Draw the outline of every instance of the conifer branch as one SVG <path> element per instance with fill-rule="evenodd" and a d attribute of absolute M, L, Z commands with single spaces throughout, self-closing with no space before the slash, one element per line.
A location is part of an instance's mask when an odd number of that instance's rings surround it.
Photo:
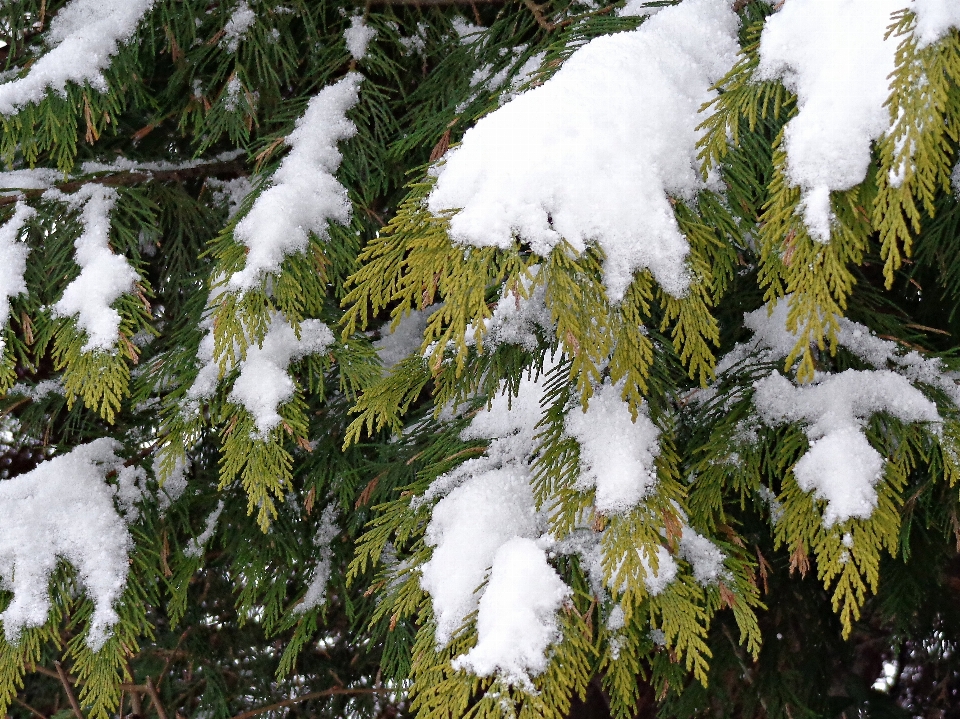
<path fill-rule="evenodd" d="M 203 177 L 239 177 L 248 175 L 245 163 L 239 160 L 220 161 L 189 167 L 152 171 L 123 171 L 56 183 L 53 187 L 62 192 L 68 194 L 75 192 L 85 185 L 95 184 L 110 187 L 127 187 L 150 182 L 182 182 Z M 48 189 L 23 189 L 14 194 L 10 194 L 0 197 L 0 207 L 12 205 L 21 199 L 39 199 Z M 11 192 L 17 188 L 1 188 Z"/>

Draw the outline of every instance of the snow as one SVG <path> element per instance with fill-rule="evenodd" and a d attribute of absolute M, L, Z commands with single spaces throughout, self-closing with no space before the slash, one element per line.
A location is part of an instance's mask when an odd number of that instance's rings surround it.
<path fill-rule="evenodd" d="M 436 640 L 439 646 L 446 644 L 470 613 L 477 609 L 479 598 L 476 591 L 484 581 L 498 551 L 508 541 L 517 537 L 531 538 L 538 535 L 537 517 L 527 470 L 521 467 L 509 466 L 476 474 L 439 501 L 434 507 L 425 537 L 428 545 L 434 548 L 431 559 L 422 566 L 421 587 L 431 595 L 436 622 Z"/>
<path fill-rule="evenodd" d="M 44 194 L 44 199 L 60 199 L 75 209 L 82 204 L 81 218 L 82 232 L 75 242 L 75 259 L 81 270 L 80 275 L 67 286 L 61 298 L 54 306 L 55 315 L 62 317 L 76 316 L 77 327 L 87 333 L 87 341 L 83 347 L 84 352 L 112 349 L 116 345 L 121 319 L 119 312 L 111 306 L 118 298 L 132 290 L 139 277 L 125 257 L 112 252 L 109 242 L 110 224 L 109 216 L 118 198 L 116 190 L 97 185 L 86 185 L 69 197 L 53 189 Z"/>
<path fill-rule="evenodd" d="M 152 467 L 155 477 L 160 484 L 160 488 L 157 494 L 157 500 L 161 513 L 167 509 L 182 496 L 188 485 L 187 475 L 191 467 L 189 459 L 185 457 L 176 457 L 173 468 L 166 474 L 162 469 L 161 460 L 158 456 L 153 463 Z"/>
<path fill-rule="evenodd" d="M 52 379 L 50 380 L 44 380 L 32 386 L 19 382 L 8 390 L 8 394 L 14 394 L 26 397 L 33 401 L 37 401 L 53 394 L 65 396 L 65 390 L 62 383 L 59 379 Z"/>
<path fill-rule="evenodd" d="M 314 538 L 313 543 L 318 552 L 318 562 L 311 575 L 310 582 L 302 602 L 293 609 L 294 613 L 301 614 L 322 605 L 326 599 L 326 587 L 331 575 L 333 553 L 331 545 L 341 532 L 337 524 L 338 514 L 336 506 L 331 504 L 324 509 L 321 515 L 319 528 Z"/>
<path fill-rule="evenodd" d="M 260 346 L 254 345 L 248 348 L 246 358 L 240 362 L 240 373 L 235 382 L 228 399 L 242 405 L 253 415 L 258 433 L 263 437 L 281 423 L 278 407 L 292 397 L 296 386 L 286 370 L 291 362 L 310 354 L 324 352 L 334 341 L 333 333 L 322 321 L 314 319 L 305 320 L 299 324 L 299 339 L 293 327 L 281 315 L 275 315 Z"/>
<path fill-rule="evenodd" d="M 206 328 L 198 349 L 197 358 L 200 365 L 197 375 L 193 383 L 187 391 L 187 400 L 193 402 L 212 397 L 216 390 L 220 375 L 220 368 L 215 359 L 215 343 L 212 327 Z"/>
<path fill-rule="evenodd" d="M 40 102 L 49 89 L 65 96 L 67 83 L 86 84 L 103 93 L 109 89 L 102 72 L 108 67 L 110 59 L 133 34 L 144 15 L 153 7 L 155 0 L 73 0 L 53 16 L 46 39 L 52 49 L 37 59 L 24 77 L 12 80 L 0 85 L 0 115 L 11 115 L 27 104 Z"/>
<path fill-rule="evenodd" d="M 724 554 L 714 543 L 688 526 L 684 525 L 679 545 L 679 552 L 682 558 L 691 564 L 695 580 L 703 586 L 716 583 L 724 573 Z"/>
<path fill-rule="evenodd" d="M 818 376 L 812 384 L 797 386 L 776 371 L 755 383 L 754 403 L 764 421 L 772 426 L 801 421 L 811 445 L 794 467 L 794 474 L 801 489 L 814 492 L 816 497 L 827 501 L 824 520 L 828 527 L 852 518 L 869 518 L 877 502 L 875 486 L 881 477 L 884 461 L 878 451 L 871 446 L 861 428 L 874 413 L 885 412 L 905 422 L 924 422 L 939 426 L 941 420 L 935 404 L 929 400 L 904 377 L 889 370 L 860 371 L 851 369 L 838 374 Z"/>
<path fill-rule="evenodd" d="M 200 400 L 211 398 L 215 392 L 220 378 L 220 365 L 215 357 L 215 346 L 213 314 L 219 297 L 225 290 L 222 276 L 217 276 L 211 282 L 212 286 L 199 327 L 203 332 L 197 353 L 199 367 L 197 376 L 187 391 L 185 409 L 187 414 L 192 414 L 198 407 Z M 235 351 L 231 357 L 219 358 L 224 365 L 227 372 L 234 367 L 238 352 Z"/>
<path fill-rule="evenodd" d="M 359 61 L 363 59 L 367 52 L 369 44 L 377 34 L 376 29 L 371 27 L 366 24 L 362 16 L 359 15 L 351 17 L 351 26 L 345 30 L 343 35 L 347 46 L 347 48 L 354 60 Z"/>
<path fill-rule="evenodd" d="M 530 687 L 529 675 L 543 674 L 547 667 L 546 649 L 560 637 L 555 614 L 572 592 L 548 563 L 544 552 L 532 539 L 515 537 L 502 545 L 496 553 L 487 586 L 479 603 L 477 622 L 478 641 L 475 647 L 453 661 L 453 669 L 467 669 L 479 676 L 490 676 L 496 672 L 509 683 Z"/>
<path fill-rule="evenodd" d="M 644 551 L 640 556 L 645 575 L 643 579 L 644 585 L 651 596 L 656 596 L 663 592 L 672 581 L 676 578 L 678 571 L 677 563 L 667 549 L 661 545 L 656 548 L 657 559 L 656 557 L 657 566 L 655 571 L 651 560 Z M 611 583 L 620 578 L 616 572 Z M 621 583 L 621 589 L 625 586 L 626 582 Z"/>
<path fill-rule="evenodd" d="M 256 14 L 249 6 L 245 0 L 241 0 L 237 5 L 224 28 L 224 35 L 221 43 L 229 52 L 233 53 L 237 51 L 239 44 L 245 37 L 248 31 L 256 21 Z"/>
<path fill-rule="evenodd" d="M 541 51 L 528 58 L 517 70 L 515 75 L 511 81 L 508 90 L 498 99 L 501 105 L 512 99 L 520 94 L 523 87 L 540 69 L 546 57 L 546 51 Z"/>
<path fill-rule="evenodd" d="M 498 394 L 487 409 L 478 413 L 461 435 L 464 440 L 486 438 L 492 439 L 485 456 L 470 459 L 437 479 L 422 497 L 413 502 L 414 509 L 442 495 L 433 509 L 426 533 L 426 543 L 434 549 L 431 559 L 422 566 L 421 586 L 431 595 L 437 624 L 436 640 L 439 645 L 446 644 L 468 615 L 477 608 L 479 597 L 475 592 L 483 582 L 500 548 L 510 540 L 518 537 L 532 539 L 539 536 L 540 520 L 533 499 L 528 462 L 535 449 L 536 427 L 540 420 L 544 377 L 534 378 L 526 376 L 521 381 L 518 395 Z"/>
<path fill-rule="evenodd" d="M 254 191 L 254 181 L 247 177 L 239 177 L 231 180 L 223 181 L 208 177 L 205 182 L 211 189 L 214 201 L 218 204 L 225 205 L 228 211 L 228 219 L 232 219 L 238 212 L 244 199 Z"/>
<path fill-rule="evenodd" d="M 257 285 L 265 273 L 277 273 L 284 256 L 307 249 L 310 232 L 322 238 L 327 237 L 327 221 L 347 224 L 351 216 L 351 206 L 346 190 L 334 176 L 343 158 L 336 144 L 356 134 L 356 127 L 344 114 L 357 103 L 361 74 L 350 73 L 340 81 L 325 88 L 311 100 L 304 115 L 296 122 L 296 127 L 286 140 L 291 149 L 272 178 L 272 183 L 256 200 L 248 214 L 236 225 L 234 237 L 249 248 L 245 267 L 230 278 L 230 287 L 236 290 L 251 290 Z"/>
<path fill-rule="evenodd" d="M 911 381 L 935 387 L 944 393 L 956 406 L 960 408 L 960 389 L 955 376 L 947 372 L 940 359 L 924 357 L 914 350 L 901 354 L 895 342 L 877 337 L 865 326 L 843 317 L 838 317 L 837 343 L 877 369 L 893 368 Z M 752 357 L 759 362 L 771 362 L 787 357 L 799 339 L 798 335 L 786 329 L 790 299 L 789 295 L 780 299 L 775 306 L 768 305 L 744 315 L 744 324 L 755 333 L 751 342 L 739 344 L 718 362 L 717 375 L 721 374 Z"/>
<path fill-rule="evenodd" d="M 50 609 L 49 580 L 59 561 L 66 560 L 76 569 L 80 582 L 94 606 L 87 638 L 87 645 L 95 651 L 102 647 L 118 617 L 114 607 L 124 589 L 132 540 L 124 521 L 114 507 L 114 489 L 105 482 L 106 473 L 123 469 L 123 460 L 116 455 L 121 446 L 113 439 L 101 438 L 76 448 L 67 454 L 44 461 L 31 471 L 0 483 L 0 503 L 5 509 L 0 515 L 0 586 L 13 594 L 12 601 L 1 616 L 7 641 L 16 641 L 23 629 L 43 625 Z"/>
<path fill-rule="evenodd" d="M 460 44 L 465 45 L 470 45 L 482 38 L 485 28 L 474 24 L 461 17 L 455 17 L 452 21 L 452 26 L 459 39 Z"/>
<path fill-rule="evenodd" d="M 125 157 L 117 157 L 109 162 L 95 161 L 86 161 L 81 164 L 81 174 L 117 173 L 121 172 L 138 173 L 164 172 L 191 169 L 213 164 L 230 162 L 244 156 L 246 152 L 240 148 L 219 153 L 212 157 L 198 158 L 173 162 L 169 161 L 152 161 L 146 162 L 133 160 Z M 208 183 L 215 178 L 207 178 Z M 59 179 L 63 180 L 62 174 Z"/>
<path fill-rule="evenodd" d="M 614 12 L 619 17 L 635 17 L 652 16 L 661 10 L 662 6 L 650 6 L 651 0 L 628 0 L 623 7 Z"/>
<path fill-rule="evenodd" d="M 418 22 L 415 33 L 410 36 L 401 36 L 398 38 L 400 43 L 404 48 L 404 55 L 410 55 L 415 54 L 421 57 L 425 56 L 427 33 L 427 24 L 423 22 Z"/>
<path fill-rule="evenodd" d="M 512 247 L 517 234 L 543 257 L 564 239 L 579 251 L 596 241 L 606 253 L 605 282 L 612 300 L 619 301 L 637 269 L 648 268 L 668 293 L 682 297 L 689 282 L 685 261 L 689 247 L 678 228 L 667 194 L 691 200 L 704 185 L 696 155 L 701 106 L 716 96 L 711 87 L 736 62 L 738 20 L 725 0 L 689 0 L 656 14 L 636 30 L 596 38 L 574 53 L 553 77 L 481 119 L 464 136 L 463 141 L 437 169 L 437 180 L 427 206 L 436 215 L 459 211 L 450 218 L 450 236 L 462 245 Z"/>
<path fill-rule="evenodd" d="M 885 36 L 893 12 L 903 9 L 906 0 L 786 0 L 778 11 L 767 19 L 761 37 L 757 80 L 782 80 L 785 86 L 797 95 L 797 115 L 787 123 L 784 133 L 788 179 L 803 191 L 802 214 L 812 237 L 828 243 L 833 216 L 828 193 L 854 187 L 865 178 L 871 159 L 871 143 L 891 127 L 890 112 L 884 105 L 890 93 L 888 77 L 895 69 L 895 52 L 900 39 Z"/>
<path fill-rule="evenodd" d="M 535 265 L 529 269 L 530 276 L 522 279 L 525 297 L 516 292 L 505 290 L 489 318 L 483 320 L 482 339 L 484 350 L 489 353 L 504 344 L 517 345 L 532 352 L 536 351 L 540 341 L 538 334 L 547 337 L 553 337 L 554 322 L 545 301 L 546 287 L 541 283 L 530 289 L 539 272 L 539 266 Z M 465 333 L 465 341 L 469 346 L 476 343 L 476 328 L 472 323 Z"/>
<path fill-rule="evenodd" d="M 40 189 L 45 190 L 53 187 L 56 183 L 64 180 L 64 173 L 48 168 L 32 168 L 28 169 L 20 169 L 0 172 L 0 187 L 4 190 L 3 194 L 10 194 L 11 189 L 16 195 L 22 190 L 33 190 Z"/>
<path fill-rule="evenodd" d="M 595 392 L 585 413 L 575 406 L 567 415 L 565 429 L 580 444 L 580 474 L 576 487 L 582 490 L 596 488 L 595 509 L 605 515 L 625 514 L 632 509 L 647 495 L 657 482 L 655 459 L 659 454 L 659 431 L 646 414 L 646 404 L 633 422 L 628 404 L 621 397 L 621 387 L 606 383 Z"/>
<path fill-rule="evenodd" d="M 960 4 L 953 0 L 913 0 L 908 7 L 918 16 L 914 32 L 920 48 L 926 47 L 938 41 L 952 28 L 960 29 Z"/>
<path fill-rule="evenodd" d="M 389 370 L 404 359 L 418 352 L 423 342 L 423 336 L 429 318 L 441 305 L 435 305 L 422 310 L 413 310 L 408 314 L 402 317 L 396 327 L 391 329 L 392 322 L 386 323 L 380 330 L 381 338 L 373 343 L 384 369 Z"/>
<path fill-rule="evenodd" d="M 146 485 L 147 477 L 145 470 L 137 466 L 122 466 L 117 473 L 116 498 L 120 511 L 127 523 L 134 523 L 140 516 L 140 511 L 138 505 L 148 494 Z"/>
<path fill-rule="evenodd" d="M 812 384 L 798 386 L 776 371 L 755 382 L 754 404 L 762 421 L 771 426 L 801 422 L 811 446 L 793 468 L 799 487 L 828 502 L 824 520 L 828 526 L 851 518 L 868 518 L 876 505 L 876 485 L 883 473 L 884 460 L 868 441 L 862 429 L 873 414 L 883 411 L 905 422 L 925 422 L 936 435 L 942 422 L 936 404 L 927 398 L 915 384 L 936 389 L 956 406 L 960 408 L 960 390 L 955 373 L 947 372 L 940 359 L 924 357 L 916 351 L 902 352 L 896 343 L 877 337 L 866 327 L 841 316 L 836 337 L 837 343 L 876 370 L 847 370 L 836 374 L 817 372 Z M 773 307 L 766 306 L 745 315 L 745 325 L 755 333 L 751 341 L 738 345 L 717 363 L 718 376 L 744 363 L 769 364 L 788 356 L 799 337 L 786 329 L 790 296 L 786 296 Z M 771 519 L 776 524 L 783 512 L 773 493 L 764 488 L 761 497 L 771 505 Z M 702 401 L 712 396 L 713 390 L 707 390 Z"/>
<path fill-rule="evenodd" d="M 217 505 L 213 512 L 207 517 L 203 532 L 197 537 L 193 539 L 184 550 L 184 555 L 188 557 L 197 558 L 201 557 L 207 544 L 210 540 L 215 532 L 217 523 L 225 505 L 223 500 L 219 500 Z"/>
<path fill-rule="evenodd" d="M 10 299 L 27 292 L 27 286 L 25 281 L 26 263 L 29 248 L 27 244 L 19 239 L 20 234 L 28 221 L 36 215 L 36 211 L 22 202 L 18 202 L 10 219 L 0 227 L 0 289 L 0 353 L 2 353 L 5 343 L 3 332 L 10 318 Z"/>

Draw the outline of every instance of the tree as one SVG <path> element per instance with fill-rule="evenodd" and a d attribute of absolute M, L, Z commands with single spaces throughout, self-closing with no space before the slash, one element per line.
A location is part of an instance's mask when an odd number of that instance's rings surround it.
<path fill-rule="evenodd" d="M 0 6 L 5 71 L 0 80 L 0 222 L 4 481 L 0 482 L 0 702 L 11 715 L 249 717 L 265 714 L 450 717 L 683 716 L 957 716 L 958 662 L 960 403 L 955 346 L 960 257 L 960 7 L 948 0 L 593 2 L 450 2 L 314 3 L 303 0 L 5 0 Z"/>

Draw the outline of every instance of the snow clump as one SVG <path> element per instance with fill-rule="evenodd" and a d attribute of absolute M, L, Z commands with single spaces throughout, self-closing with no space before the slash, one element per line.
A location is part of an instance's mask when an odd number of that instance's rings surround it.
<path fill-rule="evenodd" d="M 2 353 L 5 343 L 2 333 L 10 318 L 10 299 L 27 292 L 27 286 L 25 281 L 26 263 L 29 248 L 27 244 L 19 240 L 19 235 L 28 221 L 37 214 L 34 209 L 19 201 L 11 218 L 0 227 L 0 256 L 4 259 L 0 268 L 0 353 Z"/>
<path fill-rule="evenodd" d="M 960 4 L 953 0 L 912 0 L 908 8 L 917 15 L 917 22 L 914 32 L 920 48 L 926 47 L 937 42 L 952 28 L 960 29 Z"/>
<path fill-rule="evenodd" d="M 192 540 L 184 550 L 184 555 L 188 557 L 199 558 L 203 553 L 205 547 L 212 537 L 215 532 L 217 523 L 225 505 L 223 500 L 219 500 L 218 504 L 212 513 L 206 519 L 203 532 L 197 537 Z"/>
<path fill-rule="evenodd" d="M 366 54 L 369 44 L 377 34 L 377 30 L 367 25 L 361 15 L 351 17 L 351 26 L 345 30 L 343 35 L 347 46 L 347 48 L 354 60 L 359 61 L 363 59 Z"/>
<path fill-rule="evenodd" d="M 906 0 L 786 0 L 778 11 L 767 19 L 760 39 L 758 80 L 782 80 L 785 86 L 797 95 L 797 114 L 787 123 L 784 133 L 788 179 L 802 190 L 802 214 L 812 238 L 829 243 L 833 216 L 829 193 L 854 187 L 864 180 L 871 161 L 871 144 L 891 128 L 891 116 L 885 104 L 890 94 L 889 76 L 895 70 L 895 53 L 901 38 L 886 35 L 893 13 L 904 8 Z M 914 3 L 929 21 L 924 25 L 927 35 L 942 31 L 936 8 L 953 0 L 930 0 Z"/>
<path fill-rule="evenodd" d="M 628 404 L 621 398 L 621 388 L 607 382 L 593 396 L 585 413 L 574 407 L 566 417 L 565 430 L 580 444 L 580 474 L 577 487 L 582 490 L 596 488 L 595 509 L 606 516 L 627 513 L 640 502 L 656 484 L 657 479 L 654 461 L 659 454 L 659 431 L 647 415 L 645 404 L 634 422 Z"/>
<path fill-rule="evenodd" d="M 668 293 L 682 297 L 690 283 L 685 261 L 689 247 L 678 227 L 668 195 L 691 200 L 704 186 L 697 157 L 701 105 L 717 97 L 712 87 L 736 62 L 738 19 L 727 0 L 688 0 L 652 16 L 637 30 L 596 38 L 574 53 L 551 79 L 500 107 L 465 133 L 462 144 L 436 170 L 437 182 L 428 199 L 428 210 L 437 215 L 455 212 L 450 221 L 450 237 L 464 245 L 512 247 L 518 235 L 543 257 L 564 239 L 580 251 L 596 241 L 606 253 L 605 282 L 613 302 L 620 300 L 636 269 L 648 268 Z"/>
<path fill-rule="evenodd" d="M 546 669 L 545 649 L 559 636 L 556 613 L 570 592 L 548 561 L 541 543 L 545 522 L 534 502 L 529 464 L 536 446 L 535 437 L 541 416 L 544 378 L 523 377 L 516 397 L 506 392 L 496 395 L 488 409 L 477 414 L 462 435 L 462 439 L 491 438 L 486 456 L 471 459 L 437 479 L 416 506 L 442 495 L 433 508 L 425 537 L 434 554 L 422 567 L 421 586 L 430 594 L 437 623 L 435 638 L 440 647 L 449 642 L 472 612 L 477 611 L 478 644 L 454 662 L 482 677 L 497 673 L 509 683 L 529 685 L 529 677 Z"/>
<path fill-rule="evenodd" d="M 845 318 L 838 318 L 837 343 L 876 370 L 848 370 L 838 373 L 816 373 L 813 383 L 798 386 L 776 371 L 755 382 L 753 402 L 763 422 L 773 427 L 787 423 L 801 423 L 811 445 L 793 469 L 799 486 L 827 502 L 824 520 L 827 526 L 853 518 L 870 518 L 877 501 L 876 485 L 882 475 L 885 460 L 869 442 L 862 429 L 871 416 L 882 411 L 904 422 L 923 422 L 938 433 L 942 421 L 937 408 L 914 384 L 938 389 L 960 408 L 960 390 L 954 373 L 947 372 L 939 359 L 922 357 L 916 350 L 901 354 L 896 343 L 874 336 L 867 327 Z M 745 315 L 745 325 L 754 332 L 753 340 L 736 346 L 718 362 L 717 375 L 727 373 L 742 365 L 771 363 L 788 356 L 799 337 L 787 329 L 789 297 L 783 297 L 772 307 L 764 307 Z M 715 390 L 709 389 L 699 401 L 709 401 Z"/>
<path fill-rule="evenodd" d="M 334 341 L 333 333 L 322 321 L 314 319 L 303 320 L 299 327 L 299 337 L 293 327 L 280 315 L 275 315 L 260 346 L 253 345 L 247 349 L 246 358 L 240 362 L 240 373 L 229 396 L 230 400 L 245 407 L 253 415 L 258 433 L 263 437 L 281 423 L 278 407 L 291 398 L 295 390 L 294 382 L 287 371 L 290 362 L 310 354 L 324 352 Z"/>
<path fill-rule="evenodd" d="M 869 518 L 876 506 L 877 498 L 875 487 L 881 477 L 884 464 L 883 458 L 867 439 L 861 428 L 874 413 L 885 412 L 905 422 L 924 422 L 939 425 L 941 421 L 935 404 L 929 400 L 904 377 L 889 370 L 861 371 L 849 369 L 838 374 L 817 376 L 813 384 L 796 386 L 776 371 L 755 383 L 754 403 L 766 424 L 775 425 L 791 422 L 803 422 L 811 446 L 794 466 L 794 474 L 801 489 L 814 492 L 816 497 L 827 501 L 824 520 L 827 527 L 851 518 Z"/>
<path fill-rule="evenodd" d="M 62 317 L 76 316 L 77 326 L 87 334 L 88 339 L 82 349 L 86 352 L 111 349 L 116 345 L 121 321 L 120 313 L 110 305 L 133 288 L 140 277 L 124 256 L 113 253 L 109 245 L 110 215 L 118 198 L 117 190 L 93 184 L 83 187 L 72 195 L 65 195 L 56 190 L 50 190 L 44 194 L 44 198 L 62 200 L 75 209 L 82 205 L 81 220 L 82 232 L 75 242 L 75 259 L 81 270 L 80 275 L 67 286 L 61 298 L 54 306 L 55 315 Z"/>
<path fill-rule="evenodd" d="M 0 587 L 14 594 L 11 603 L 0 615 L 7 641 L 16 642 L 23 629 L 44 625 L 50 608 L 49 579 L 61 560 L 66 560 L 76 569 L 80 582 L 94 605 L 86 643 L 94 651 L 103 646 L 118 618 L 114 607 L 125 587 L 132 540 L 124 520 L 113 505 L 116 489 L 105 482 L 107 473 L 123 471 L 123 459 L 117 456 L 120 446 L 114 439 L 101 438 L 76 448 L 67 454 L 44 461 L 31 471 L 0 483 L 0 501 L 6 509 L 0 515 Z"/>
<path fill-rule="evenodd" d="M 0 115 L 11 115 L 27 104 L 40 102 L 49 89 L 65 97 L 68 81 L 80 86 L 87 84 L 104 94 L 109 89 L 103 73 L 119 46 L 132 36 L 144 15 L 153 7 L 155 0 L 72 0 L 53 17 L 46 39 L 52 49 L 35 61 L 25 76 L 0 85 Z"/>
<path fill-rule="evenodd" d="M 241 0 L 236 7 L 224 28 L 224 35 L 221 43 L 229 52 L 233 53 L 237 51 L 239 44 L 245 37 L 250 27 L 252 27 L 256 20 L 256 14 L 249 6 L 245 0 Z"/>
<path fill-rule="evenodd" d="M 244 291 L 253 289 L 266 273 L 277 272 L 285 256 L 307 249 L 310 233 L 326 238 L 328 220 L 347 225 L 352 211 L 346 188 L 334 177 L 343 158 L 336 143 L 351 138 L 356 132 L 356 127 L 344 114 L 356 104 L 362 75 L 350 73 L 340 81 L 321 90 L 309 103 L 306 111 L 286 140 L 291 150 L 274 175 L 270 186 L 257 198 L 249 212 L 236 226 L 234 233 L 236 239 L 248 247 L 245 267 L 229 279 L 231 289 Z"/>
<path fill-rule="evenodd" d="M 544 553 L 531 538 L 514 537 L 502 545 L 495 555 L 486 588 L 480 600 L 477 624 L 478 641 L 475 647 L 453 661 L 453 669 L 468 669 L 478 676 L 490 676 L 496 672 L 509 683 L 530 687 L 529 675 L 543 674 L 547 667 L 546 649 L 560 637 L 555 614 L 573 593 L 548 563 Z"/>
<path fill-rule="evenodd" d="M 418 352 L 422 344 L 424 332 L 429 318 L 441 305 L 435 305 L 422 310 L 413 310 L 408 314 L 403 316 L 394 327 L 392 321 L 386 323 L 380 330 L 381 338 L 373 343 L 384 369 L 389 370 L 406 358 Z"/>

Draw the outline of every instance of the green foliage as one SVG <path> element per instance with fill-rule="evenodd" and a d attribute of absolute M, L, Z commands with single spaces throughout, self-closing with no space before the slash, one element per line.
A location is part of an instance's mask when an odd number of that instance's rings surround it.
<path fill-rule="evenodd" d="M 870 639 L 901 669 L 939 642 L 958 642 L 956 547 L 960 547 L 960 415 L 954 400 L 960 271 L 960 203 L 951 184 L 960 138 L 960 32 L 921 48 L 910 10 L 893 15 L 889 32 L 898 47 L 888 106 L 893 128 L 878 141 L 865 179 L 829 198 L 835 220 L 827 242 L 812 236 L 802 217 L 802 193 L 789 177 L 783 127 L 797 114 L 797 97 L 781 81 L 757 80 L 760 35 L 773 3 L 738 3 L 742 51 L 702 114 L 699 157 L 711 190 L 668 200 L 687 245 L 687 292 L 672 296 L 647 269 L 638 269 L 618 302 L 607 292 L 601 243 L 561 242 L 542 256 L 518 233 L 508 247 L 463 245 L 450 236 L 451 213 L 433 216 L 426 202 L 450 148 L 510 94 L 542 84 L 590 39 L 641 27 L 643 16 L 619 16 L 619 3 L 367 5 L 251 1 L 256 18 L 232 46 L 226 30 L 238 3 L 158 0 L 109 63 L 102 86 L 71 84 L 0 119 L 0 153 L 7 170 L 47 169 L 46 186 L 2 188 L 0 226 L 20 201 L 36 211 L 16 237 L 29 248 L 25 292 L 11 298 L 0 369 L 3 480 L 101 436 L 119 440 L 128 465 L 145 473 L 131 534 L 130 568 L 112 635 L 96 652 L 86 643 L 93 605 L 65 558 L 49 580 L 52 609 L 44 625 L 0 638 L 0 708 L 15 717 L 61 715 L 71 692 L 86 717 L 134 713 L 224 719 L 283 701 L 269 715 L 467 717 L 566 718 L 599 692 L 610 716 L 626 719 L 659 706 L 661 716 L 848 716 L 928 705 L 899 686 L 881 697 L 861 660 Z M 493 440 L 464 431 L 481 412 L 519 399 L 523 384 L 536 381 L 543 391 L 539 420 L 514 468 L 527 474 L 549 566 L 569 588 L 540 674 L 476 676 L 455 662 L 480 641 L 476 611 L 441 645 L 434 599 L 420 581 L 438 546 L 430 524 L 452 477 L 474 462 L 504 462 Z M 938 407 L 941 424 L 909 423 L 881 411 L 863 419 L 864 435 L 884 461 L 871 513 L 829 524 L 826 499 L 797 482 L 796 463 L 813 446 L 803 422 L 772 422 L 755 403 L 755 382 L 778 371 L 798 387 L 871 364 L 839 341 L 848 318 L 899 347 L 877 371 L 898 371 Z M 331 224 L 248 290 L 229 284 L 250 250 L 234 235 L 290 149 L 286 141 L 315 93 L 355 71 L 364 76 L 337 172 L 353 211 L 348 224 Z M 76 317 L 59 317 L 53 308 L 80 271 L 74 247 L 83 230 L 75 193 L 91 183 L 117 190 L 108 245 L 136 271 L 137 281 L 111 305 L 121 316 L 115 344 L 91 351 Z M 599 511 L 583 448 L 568 426 L 609 385 L 616 387 L 634 422 L 650 422 L 658 434 L 650 487 L 624 511 Z M 286 321 L 298 334 L 307 320 L 321 320 L 338 335 L 335 343 L 284 368 L 293 390 L 277 408 L 281 422 L 266 433 L 232 391 L 244 360 L 264 343 L 272 321 Z M 3 82 L 23 75 L 48 48 L 44 34 L 68 0 L 15 0 L 0 4 Z M 770 359 L 744 324 L 744 313 L 786 302 L 793 349 Z M 419 320 L 425 325 L 404 358 L 384 368 L 379 341 Z M 538 310 L 522 340 L 497 334 L 505 308 Z M 353 59 L 343 36 L 357 16 L 377 32 L 365 56 Z M 719 556 L 715 576 L 705 577 L 687 544 L 695 535 Z M 307 600 L 325 571 L 324 602 Z M 194 389 L 212 366 L 216 386 Z M 103 478 L 123 495 L 117 472 Z M 12 599 L 3 583 L 0 609 Z"/>

